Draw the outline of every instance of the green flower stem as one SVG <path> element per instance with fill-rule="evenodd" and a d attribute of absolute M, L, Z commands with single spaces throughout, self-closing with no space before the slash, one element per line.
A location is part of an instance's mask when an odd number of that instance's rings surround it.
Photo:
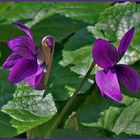
<path fill-rule="evenodd" d="M 85 82 L 88 78 L 89 75 L 93 69 L 95 65 L 95 63 L 93 62 L 90 67 L 88 71 L 84 77 L 75 91 L 72 96 L 66 104 L 63 109 L 58 116 L 52 125 L 52 126 L 47 133 L 46 132 L 45 138 L 48 138 L 53 130 L 55 130 L 61 122 L 62 119 L 63 121 L 63 118 L 67 112 L 68 111 L 75 100 L 77 96 L 78 95 L 80 90 Z"/>

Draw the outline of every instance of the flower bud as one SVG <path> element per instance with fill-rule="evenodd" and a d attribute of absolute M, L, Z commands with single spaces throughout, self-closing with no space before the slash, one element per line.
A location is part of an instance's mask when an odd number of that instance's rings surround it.
<path fill-rule="evenodd" d="M 42 46 L 46 46 L 50 48 L 50 49 L 54 49 L 53 48 L 55 44 L 53 37 L 52 37 L 48 35 L 49 36 L 45 36 L 42 40 Z"/>

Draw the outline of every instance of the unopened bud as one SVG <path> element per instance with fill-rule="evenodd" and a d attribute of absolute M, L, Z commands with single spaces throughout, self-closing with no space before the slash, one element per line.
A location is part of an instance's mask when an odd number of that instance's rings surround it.
<path fill-rule="evenodd" d="M 45 46 L 51 48 L 49 49 L 53 49 L 53 48 L 55 44 L 53 37 L 52 37 L 48 35 L 49 36 L 45 36 L 42 40 L 42 46 Z"/>

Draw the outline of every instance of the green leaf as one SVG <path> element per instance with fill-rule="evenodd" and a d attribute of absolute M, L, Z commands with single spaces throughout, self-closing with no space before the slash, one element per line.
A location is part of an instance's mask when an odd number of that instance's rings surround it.
<path fill-rule="evenodd" d="M 11 53 L 11 50 L 7 47 L 6 43 L 2 42 L 0 42 L 0 66 L 2 66 L 2 65 L 7 58 Z"/>
<path fill-rule="evenodd" d="M 1 18 L 2 18 L 5 20 L 2 22 L 6 23 L 10 23 L 19 20 L 26 22 L 30 21 L 37 22 L 43 18 L 46 17 L 50 16 L 54 14 L 60 14 L 70 18 L 86 22 L 86 23 L 90 23 L 92 24 L 96 22 L 99 14 L 106 8 L 110 6 L 112 4 L 108 2 L 97 3 L 99 2 L 94 3 L 84 2 L 79 2 L 69 3 L 65 2 L 61 3 L 54 2 L 50 3 L 42 2 L 43 3 L 38 2 L 34 3 L 30 2 L 25 2 L 23 3 L 12 3 L 3 4 L 3 2 L 0 6 L 1 11 L 0 12 L 1 13 L 3 14 Z M 6 12 L 2 12 L 7 8 L 8 6 L 8 10 Z"/>
<path fill-rule="evenodd" d="M 34 128 L 27 132 L 27 137 L 30 138 L 44 138 L 47 132 L 47 130 L 48 132 L 50 128 L 54 122 L 57 116 L 56 114 L 54 117 L 47 122 L 42 124 L 43 125 L 40 125 Z"/>
<path fill-rule="evenodd" d="M 106 100 L 108 99 L 105 100 L 101 95 L 98 89 L 96 89 L 98 88 L 94 86 L 92 91 L 88 94 L 87 95 L 85 98 L 86 99 L 82 102 L 83 104 L 78 108 L 77 112 L 79 117 L 80 122 L 87 123 L 89 123 L 96 122 L 99 117 L 101 112 L 107 109 L 108 107 L 113 105 L 113 106 L 115 105 L 116 106 L 120 105 L 118 103 L 110 99 Z"/>
<path fill-rule="evenodd" d="M 102 38 L 106 39 L 111 42 L 115 44 L 115 47 L 117 47 L 122 37 L 128 30 L 134 26 L 135 26 L 136 30 L 133 41 L 132 41 L 131 45 L 128 50 L 125 54 L 123 58 L 121 59 L 120 63 L 131 64 L 132 64 L 139 60 L 140 58 L 140 54 L 139 56 L 140 51 L 139 46 L 139 41 L 138 36 L 140 36 L 139 28 L 140 28 L 139 24 L 140 20 L 140 5 L 135 3 L 131 3 L 127 2 L 128 3 L 118 3 L 111 7 L 107 9 L 103 12 L 99 18 L 98 22 L 95 26 L 94 30 L 94 34 L 96 38 Z"/>
<path fill-rule="evenodd" d="M 116 134 L 116 136 L 122 134 L 136 135 L 140 135 L 140 119 L 139 121 L 140 113 L 140 109 L 139 111 L 140 105 L 140 100 L 136 98 L 127 96 L 124 96 L 124 98 L 123 102 L 119 103 L 115 103 L 115 102 L 101 99 L 97 96 L 97 92 L 94 91 L 94 94 L 89 95 L 86 99 L 82 106 L 78 109 L 78 114 L 80 121 L 84 126 L 89 127 L 104 129 Z M 127 92 L 124 89 L 123 93 Z"/>
<path fill-rule="evenodd" d="M 100 118 L 99 119 L 97 124 L 92 124 L 93 126 L 98 125 L 96 126 L 101 127 L 108 130 L 112 131 L 118 135 L 119 134 L 124 133 L 129 134 L 140 135 L 140 123 L 139 119 L 140 115 L 139 116 L 140 112 L 139 108 L 140 106 L 140 101 L 135 99 L 134 99 L 132 103 L 128 105 L 120 107 L 110 107 L 102 113 Z"/>
<path fill-rule="evenodd" d="M 86 135 L 85 135 L 79 131 L 76 131 L 71 129 L 67 129 L 61 130 L 63 129 L 56 129 L 58 130 L 54 130 L 50 136 L 53 138 L 84 138 L 88 136 Z"/>
<path fill-rule="evenodd" d="M 64 48 L 62 52 L 63 52 L 63 59 L 60 64 L 63 66 L 71 65 L 71 71 L 75 72 L 76 73 L 84 76 L 88 70 L 90 66 L 91 65 L 93 60 L 92 55 L 92 45 L 94 41 L 94 36 L 92 32 L 93 28 L 92 26 L 88 26 L 88 27 L 82 29 L 77 32 L 72 36 L 71 36 L 69 40 L 65 43 Z"/>
<path fill-rule="evenodd" d="M 16 27 L 14 26 L 16 25 L 11 24 L 3 25 L 5 24 L 0 24 L 0 28 L 3 30 L 0 30 L 0 42 L 9 42 L 7 41 L 18 36 L 21 36 L 26 34 L 22 32 L 24 31 L 22 31 Z M 10 35 L 9 33 L 10 31 Z"/>
<path fill-rule="evenodd" d="M 36 95 L 30 95 L 22 96 L 15 98 L 12 100 L 8 102 L 8 104 L 3 106 L 2 111 L 7 114 L 11 117 L 10 122 L 10 123 L 16 130 L 18 135 L 19 134 L 20 134 L 27 131 L 31 129 L 48 121 L 56 114 L 57 110 L 55 106 L 55 104 L 51 95 L 52 94 L 47 94 L 45 98 L 42 98 L 42 96 Z M 37 91 L 40 92 L 40 93 L 45 91 Z M 4 136 L 7 137 L 7 135 Z M 1 137 L 1 132 L 0 135 Z M 10 137 L 9 135 L 8 137 Z"/>
<path fill-rule="evenodd" d="M 86 2 L 82 3 L 77 2 L 75 3 L 65 3 L 67 2 L 61 3 L 44 3 L 46 2 L 38 3 L 40 2 L 32 3 L 27 2 L 23 3 L 13 3 L 1 4 L 0 7 L 0 15 L 3 14 L 0 18 L 1 23 L 0 28 L 4 29 L 0 31 L 0 36 L 1 40 L 6 42 L 11 38 L 16 37 L 12 35 L 14 34 L 12 33 L 16 34 L 17 30 L 11 27 L 9 27 L 13 22 L 18 21 L 28 25 L 31 27 L 33 26 L 33 30 L 35 38 L 37 45 L 40 45 L 40 42 L 42 38 L 48 34 L 52 35 L 55 37 L 56 41 L 60 41 L 79 29 L 80 29 L 86 26 L 84 25 L 89 25 L 96 22 L 99 14 L 102 11 L 112 3 L 107 3 L 103 2 L 102 4 L 100 3 L 90 3 Z M 10 30 L 10 36 L 7 36 L 7 34 Z M 6 12 L 4 11 L 7 10 Z"/>
<path fill-rule="evenodd" d="M 70 71 L 70 67 L 68 66 L 64 67 L 59 64 L 60 61 L 62 60 L 61 55 L 61 49 L 60 51 L 59 46 L 60 45 L 56 46 L 55 53 L 53 54 L 55 54 L 54 58 L 51 72 L 48 85 L 48 92 L 51 92 L 55 100 L 59 100 L 59 101 L 63 100 L 67 100 L 74 92 L 76 88 L 77 88 L 80 83 L 80 82 L 82 79 L 82 77 L 78 75 L 73 72 Z M 81 88 L 80 93 L 84 93 L 88 90 L 89 90 L 92 83 L 91 81 L 86 81 L 83 87 Z"/>
<path fill-rule="evenodd" d="M 10 6 L 14 4 L 13 2 L 8 2 L 4 3 L 0 3 L 0 15 L 2 19 L 3 17 L 3 16 L 7 11 Z"/>
<path fill-rule="evenodd" d="M 75 123 L 75 116 L 74 118 L 69 117 L 65 125 L 65 128 L 63 129 L 54 130 L 51 135 L 51 137 L 57 137 L 55 138 L 62 137 L 60 138 L 64 137 L 68 137 L 66 138 L 73 137 L 87 138 L 91 137 L 89 138 L 98 137 L 98 138 L 105 137 L 110 137 L 111 135 L 109 131 L 108 133 L 108 131 L 97 128 L 89 127 L 79 126 L 77 131 L 77 126 L 73 123 Z M 50 128 L 51 127 L 54 120 L 57 116 L 55 116 L 55 117 L 46 123 L 33 129 L 30 131 L 28 131 L 28 134 L 29 138 L 40 138 L 44 137 L 46 133 Z M 81 125 L 80 123 L 79 125 Z"/>
<path fill-rule="evenodd" d="M 16 130 L 12 125 L 10 122 L 11 121 L 11 117 L 8 115 L 0 111 L 0 138 L 8 137 L 12 137 L 17 135 L 17 131 Z"/>
<path fill-rule="evenodd" d="M 55 36 L 54 37 L 57 42 L 59 42 L 66 38 L 74 32 L 86 26 L 87 25 L 86 23 L 74 20 L 71 19 L 64 16 L 58 15 L 54 15 L 45 19 L 45 18 L 36 24 L 32 26 L 31 30 L 33 33 L 34 39 L 36 43 L 36 45 L 40 45 L 40 43 L 44 36 L 49 35 Z M 14 25 L 10 24 L 2 24 L 1 23 L 0 28 L 4 30 L 0 30 L 0 41 L 7 42 L 8 40 L 18 36 L 23 36 L 21 35 L 25 34 L 25 33 L 19 29 Z M 11 32 L 10 33 L 10 34 L 7 33 Z"/>
<path fill-rule="evenodd" d="M 3 24 L 11 24 L 13 22 L 18 21 L 27 22 L 32 21 L 35 17 L 37 18 L 38 16 L 38 18 L 45 14 L 47 14 L 48 10 L 48 8 L 50 5 L 51 4 L 44 2 L 40 2 L 42 3 L 38 2 L 34 3 L 30 2 L 18 3 L 19 2 L 15 3 L 1 3 L 0 5 L 0 9 L 3 9 L 3 7 L 8 7 L 8 11 L 7 8 L 5 8 L 6 12 L 2 12 L 2 16 L 0 17 L 2 21 Z M 1 15 L 1 10 L 0 13 Z"/>
<path fill-rule="evenodd" d="M 78 131 L 71 129 L 58 129 L 53 131 L 51 135 L 52 138 L 108 138 L 108 136 L 107 131 L 104 131 L 100 129 L 96 128 L 85 128 L 87 129 L 83 129 Z"/>
<path fill-rule="evenodd" d="M 5 104 L 11 99 L 13 98 L 13 94 L 16 88 L 16 86 L 15 86 L 8 81 L 8 76 L 9 72 L 8 71 L 4 71 L 0 69 L 0 110 L 1 108 L 4 104 Z"/>
<path fill-rule="evenodd" d="M 66 38 L 74 32 L 86 26 L 87 24 L 83 22 L 79 21 L 73 20 L 64 16 L 57 14 L 54 15 L 42 20 L 33 26 L 32 26 L 31 30 L 33 31 L 35 38 L 36 42 L 39 43 L 43 37 L 47 35 L 48 34 L 54 36 L 55 40 L 58 42 L 62 41 L 61 40 Z"/>
<path fill-rule="evenodd" d="M 115 122 L 113 127 L 113 131 L 117 134 L 123 133 L 132 134 L 139 134 L 140 136 L 140 108 L 139 110 L 140 106 L 140 101 L 135 101 L 135 102 L 121 111 L 121 113 L 119 113 L 119 117 L 118 115 L 117 120 L 115 117 Z M 111 112 L 112 113 L 115 111 Z"/>
<path fill-rule="evenodd" d="M 14 98 L 26 96 L 31 95 L 38 95 L 43 96 L 44 92 L 44 90 L 36 90 L 29 86 L 27 83 L 23 82 L 15 85 L 17 86 L 17 87 L 14 93 Z"/>
<path fill-rule="evenodd" d="M 84 22 L 93 24 L 97 22 L 98 17 L 101 12 L 105 10 L 104 9 L 110 6 L 112 4 L 109 2 L 104 2 L 100 3 L 98 2 L 94 3 L 84 2 L 80 3 L 82 2 L 77 2 L 69 3 L 66 2 L 62 3 L 53 3 L 51 7 L 50 5 L 50 13 L 52 10 L 52 14 L 54 11 L 54 13 L 58 13 L 62 15 L 65 15 L 67 17 L 78 20 L 84 21 Z"/>

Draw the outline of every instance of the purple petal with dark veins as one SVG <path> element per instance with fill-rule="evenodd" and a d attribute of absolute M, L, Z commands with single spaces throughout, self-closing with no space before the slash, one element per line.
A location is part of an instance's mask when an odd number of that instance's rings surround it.
<path fill-rule="evenodd" d="M 31 30 L 26 26 L 25 25 L 18 22 L 13 23 L 16 25 L 22 30 L 29 36 L 31 40 L 33 40 L 33 36 Z"/>
<path fill-rule="evenodd" d="M 21 60 L 16 63 L 12 69 L 10 74 L 9 76 L 9 80 L 14 83 L 18 83 L 21 82 L 26 78 L 36 73 L 38 68 L 37 64 L 35 60 L 29 60 L 22 58 Z"/>
<path fill-rule="evenodd" d="M 118 49 L 119 60 L 118 61 L 122 58 L 125 53 L 130 45 L 131 42 L 134 34 L 135 28 L 134 27 L 130 29 L 123 37 L 120 42 Z"/>
<path fill-rule="evenodd" d="M 39 87 L 41 80 L 43 76 L 43 72 L 45 65 L 38 65 L 38 69 L 36 73 L 30 77 L 25 80 L 28 82 L 29 86 L 30 86 L 36 89 Z"/>
<path fill-rule="evenodd" d="M 133 93 L 137 92 L 139 90 L 140 86 L 140 78 L 137 72 L 133 68 L 126 65 L 120 64 L 119 64 L 114 67 L 116 71 L 118 79 L 127 89 L 129 91 Z"/>
<path fill-rule="evenodd" d="M 31 60 L 35 59 L 35 56 L 33 54 L 31 48 L 32 50 L 32 45 L 33 45 L 30 40 L 27 36 L 20 36 L 22 37 L 18 37 L 14 39 L 11 39 L 8 43 L 8 47 L 15 53 L 23 57 Z"/>
<path fill-rule="evenodd" d="M 120 90 L 120 88 L 117 77 L 116 73 L 114 69 L 108 69 L 110 70 L 105 70 L 97 71 L 95 78 L 97 84 L 99 88 L 102 93 L 102 95 L 105 95 L 116 101 L 121 101 L 122 99 L 122 94 Z"/>
<path fill-rule="evenodd" d="M 2 68 L 6 70 L 9 69 L 11 69 L 20 59 L 22 57 L 16 54 L 13 54 L 9 56 L 4 63 L 3 62 Z"/>
<path fill-rule="evenodd" d="M 97 39 L 94 44 L 93 50 L 92 53 L 93 58 L 96 64 L 103 68 L 108 68 L 116 64 L 117 62 L 118 57 L 117 50 L 114 46 L 107 41 L 102 39 Z"/>
<path fill-rule="evenodd" d="M 25 25 L 18 22 L 15 22 L 16 25 L 22 30 L 26 33 L 31 40 L 29 40 L 33 43 L 31 44 L 35 44 L 32 42 L 34 42 L 32 33 L 30 29 L 26 26 Z M 32 48 L 31 49 L 33 53 L 35 50 L 35 46 L 34 48 L 35 45 L 31 46 Z"/>
<path fill-rule="evenodd" d="M 39 86 L 42 79 L 44 73 L 44 69 L 45 65 L 42 65 L 40 68 L 40 73 L 37 74 L 35 80 L 35 88 L 37 89 Z"/>

